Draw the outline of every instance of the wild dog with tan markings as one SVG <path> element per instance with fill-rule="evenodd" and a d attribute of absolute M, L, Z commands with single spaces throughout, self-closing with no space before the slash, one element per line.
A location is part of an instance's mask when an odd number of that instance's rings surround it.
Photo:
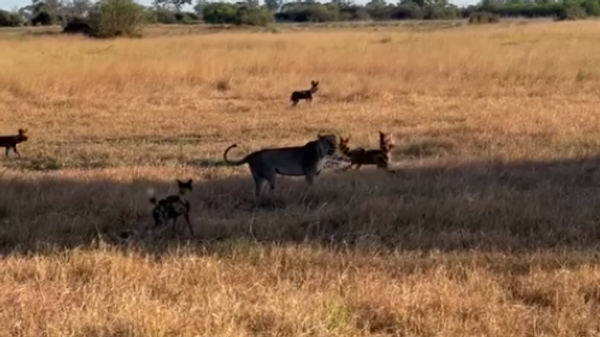
<path fill-rule="evenodd" d="M 193 236 L 194 232 L 189 219 L 189 213 L 192 206 L 185 195 L 192 190 L 192 179 L 190 179 L 186 182 L 183 182 L 177 179 L 179 193 L 176 195 L 171 195 L 159 200 L 158 201 L 154 195 L 148 200 L 155 206 L 152 211 L 152 215 L 154 219 L 154 227 L 161 227 L 167 225 L 169 220 L 173 220 L 173 229 L 176 228 L 177 219 L 182 215 L 187 223 L 190 234 Z"/>
<path fill-rule="evenodd" d="M 351 137 L 345 138 L 340 137 L 340 140 L 338 146 L 341 152 L 350 159 L 350 164 L 345 170 L 349 169 L 356 165 L 356 170 L 358 170 L 364 165 L 374 165 L 378 168 L 388 169 L 391 161 L 391 150 L 394 146 L 391 133 L 384 133 L 380 131 L 380 149 L 376 150 L 368 150 L 361 147 L 352 149 L 348 146 Z"/>
<path fill-rule="evenodd" d="M 26 134 L 27 130 L 25 129 L 19 129 L 17 135 L 0 136 L 0 147 L 5 147 L 5 156 L 9 156 L 8 155 L 11 148 L 19 158 L 20 154 L 17 149 L 17 144 L 29 140 Z"/>
<path fill-rule="evenodd" d="M 304 99 L 305 100 L 306 100 L 309 105 L 311 105 L 312 99 L 312 95 L 316 93 L 318 90 L 319 81 L 311 81 L 311 88 L 307 90 L 302 90 L 294 91 L 290 98 L 291 103 L 292 101 L 292 106 L 296 106 L 300 100 Z"/>

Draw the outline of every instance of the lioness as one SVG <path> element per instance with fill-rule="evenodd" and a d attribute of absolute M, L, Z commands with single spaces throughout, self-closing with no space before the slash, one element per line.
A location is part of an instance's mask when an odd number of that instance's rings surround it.
<path fill-rule="evenodd" d="M 319 175 L 321 171 L 324 157 L 335 154 L 337 144 L 337 140 L 336 136 L 332 134 L 322 135 L 318 134 L 318 139 L 309 142 L 302 146 L 264 149 L 253 152 L 242 159 L 238 161 L 231 161 L 226 157 L 229 150 L 237 146 L 237 144 L 233 144 L 226 149 L 223 156 L 226 163 L 232 165 L 236 165 L 248 164 L 255 183 L 255 194 L 258 198 L 264 189 L 265 182 L 268 182 L 271 190 L 275 190 L 275 180 L 277 174 L 285 176 L 304 176 L 308 185 L 312 185 L 315 177 Z"/>

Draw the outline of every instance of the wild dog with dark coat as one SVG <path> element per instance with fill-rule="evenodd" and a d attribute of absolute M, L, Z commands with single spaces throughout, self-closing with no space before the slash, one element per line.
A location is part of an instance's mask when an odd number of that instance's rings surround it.
<path fill-rule="evenodd" d="M 295 91 L 292 94 L 290 98 L 291 102 L 292 102 L 292 106 L 296 106 L 301 99 L 307 100 L 308 104 L 310 105 L 312 101 L 312 95 L 316 93 L 317 92 L 319 88 L 318 89 L 319 82 L 317 81 L 311 81 L 311 88 L 307 90 Z"/>
<path fill-rule="evenodd" d="M 11 148 L 19 158 L 20 154 L 17 149 L 16 145 L 29 139 L 26 135 L 27 129 L 19 129 L 17 135 L 0 136 L 0 147 L 6 148 L 5 155 L 7 157 Z"/>

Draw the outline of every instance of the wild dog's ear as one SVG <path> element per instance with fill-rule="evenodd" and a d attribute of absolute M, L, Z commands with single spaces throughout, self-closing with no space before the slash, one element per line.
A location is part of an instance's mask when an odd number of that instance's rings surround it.
<path fill-rule="evenodd" d="M 177 183 L 179 188 L 185 188 L 192 189 L 192 179 L 187 180 L 189 181 L 184 182 L 178 179 L 177 178 Z"/>

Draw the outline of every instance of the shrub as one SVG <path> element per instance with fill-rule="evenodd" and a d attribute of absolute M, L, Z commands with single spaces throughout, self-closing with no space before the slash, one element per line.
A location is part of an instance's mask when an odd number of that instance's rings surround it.
<path fill-rule="evenodd" d="M 499 22 L 499 18 L 497 15 L 487 12 L 472 12 L 469 17 L 469 24 L 486 24 L 497 23 Z"/>
<path fill-rule="evenodd" d="M 585 10 L 581 7 L 579 3 L 575 2 L 565 2 L 558 16 L 558 20 L 576 20 L 583 19 L 587 16 Z"/>
<path fill-rule="evenodd" d="M 291 4 L 284 6 L 284 10 L 276 15 L 277 19 L 282 21 L 303 22 L 330 22 L 339 20 L 339 11 L 337 7 L 333 8 L 319 3 L 309 4 L 295 4 L 291 3 Z"/>
<path fill-rule="evenodd" d="M 354 6 L 345 6 L 339 9 L 340 19 L 346 21 L 366 21 L 371 19 L 370 15 L 366 8 L 362 6 L 358 6 L 352 5 Z"/>
<path fill-rule="evenodd" d="M 423 18 L 429 20 L 447 20 L 456 19 L 459 15 L 457 8 L 452 6 L 428 5 L 423 8 Z"/>
<path fill-rule="evenodd" d="M 233 24 L 240 25 L 265 26 L 274 20 L 273 14 L 268 10 L 263 8 L 259 8 L 242 5 L 226 3 L 209 3 L 203 9 L 203 18 L 206 23 L 215 24 Z"/>
<path fill-rule="evenodd" d="M 220 24 L 235 23 L 237 15 L 237 7 L 235 4 L 227 3 L 208 3 L 203 9 L 203 18 L 206 23 L 215 24 Z"/>
<path fill-rule="evenodd" d="M 68 34 L 82 34 L 88 36 L 92 34 L 92 28 L 88 22 L 84 19 L 77 17 L 69 19 L 62 32 Z"/>
<path fill-rule="evenodd" d="M 35 15 L 31 20 L 32 25 L 36 26 L 40 25 L 41 26 L 49 26 L 54 24 L 56 20 L 53 17 L 49 12 L 45 11 L 41 11 Z"/>
<path fill-rule="evenodd" d="M 189 12 L 183 12 L 181 13 L 176 13 L 174 16 L 177 22 L 183 24 L 193 24 L 198 21 L 199 21 L 199 18 L 197 14 Z"/>
<path fill-rule="evenodd" d="M 274 21 L 273 13 L 265 9 L 244 6 L 240 6 L 236 14 L 236 24 L 240 25 L 261 26 L 266 26 L 270 23 Z"/>
<path fill-rule="evenodd" d="M 595 17 L 600 16 L 600 1 L 598 0 L 585 0 L 582 5 L 583 8 L 588 16 L 593 16 Z"/>
<path fill-rule="evenodd" d="M 21 16 L 17 13 L 13 13 L 1 10 L 0 11 L 0 27 L 18 27 L 22 25 L 23 24 L 23 20 Z"/>
<path fill-rule="evenodd" d="M 391 18 L 399 20 L 416 19 L 420 20 L 424 18 L 424 13 L 422 8 L 413 2 L 406 2 L 408 3 L 403 3 L 393 8 L 392 9 Z"/>
<path fill-rule="evenodd" d="M 156 20 L 158 23 L 165 24 L 174 24 L 178 21 L 176 17 L 174 12 L 167 10 L 163 9 L 159 9 L 155 12 L 156 16 Z"/>
<path fill-rule="evenodd" d="M 99 38 L 111 38 L 123 36 L 132 37 L 136 37 L 140 35 L 140 30 L 145 21 L 145 13 L 144 8 L 136 3 L 132 0 L 101 0 L 91 12 L 89 21 L 91 29 L 91 36 Z"/>

